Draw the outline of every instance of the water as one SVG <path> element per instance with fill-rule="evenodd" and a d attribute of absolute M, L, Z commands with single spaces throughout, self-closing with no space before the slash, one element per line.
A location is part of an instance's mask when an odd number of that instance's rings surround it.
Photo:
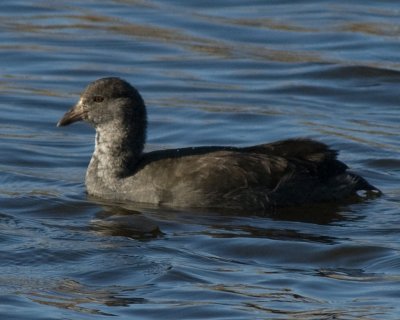
<path fill-rule="evenodd" d="M 0 318 L 8 319 L 400 319 L 400 277 L 399 204 L 400 150 L 399 135 L 400 30 L 398 1 L 255 1 L 110 0 L 100 1 L 5 1 L 0 12 L 0 150 Z M 181 211 L 128 204 L 111 205 L 86 199 L 83 178 L 94 144 L 92 129 L 82 124 L 56 129 L 55 124 L 65 111 L 77 101 L 79 93 L 88 82 L 103 76 L 120 76 L 133 83 L 143 95 L 149 108 L 148 150 L 199 145 L 248 145 L 298 136 L 316 138 L 341 151 L 340 158 L 384 192 L 382 197 L 358 203 L 296 208 L 272 215 L 264 215 Z"/>

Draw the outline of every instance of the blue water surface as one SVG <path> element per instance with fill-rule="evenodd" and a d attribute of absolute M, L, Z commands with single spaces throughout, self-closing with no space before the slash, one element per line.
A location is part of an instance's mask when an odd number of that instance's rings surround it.
<path fill-rule="evenodd" d="M 396 1 L 243 1 L 123 0 L 53 1 L 3 0 L 0 14 L 0 319 L 372 319 L 400 319 L 400 275 L 400 188 L 399 92 L 400 74 L 400 4 Z M 86 198 L 84 176 L 94 145 L 94 130 L 83 123 L 56 129 L 57 120 L 78 100 L 80 91 L 91 81 L 104 76 L 119 76 L 131 82 L 142 94 L 148 107 L 149 123 L 147 150 L 206 145 L 249 145 L 299 136 L 318 139 L 341 151 L 340 159 L 383 191 L 382 197 L 365 201 L 294 208 L 275 214 L 197 212 L 192 210 L 178 210 L 125 203 L 111 204 Z"/>

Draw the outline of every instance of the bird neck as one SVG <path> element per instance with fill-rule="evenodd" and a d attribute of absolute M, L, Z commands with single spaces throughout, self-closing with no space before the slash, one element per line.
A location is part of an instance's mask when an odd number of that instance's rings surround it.
<path fill-rule="evenodd" d="M 91 169 L 96 171 L 98 176 L 111 179 L 121 178 L 132 173 L 141 156 L 144 147 L 145 139 L 146 125 L 138 126 L 124 124 L 117 121 L 113 121 L 96 129 L 96 141 L 95 148 L 90 165 Z"/>

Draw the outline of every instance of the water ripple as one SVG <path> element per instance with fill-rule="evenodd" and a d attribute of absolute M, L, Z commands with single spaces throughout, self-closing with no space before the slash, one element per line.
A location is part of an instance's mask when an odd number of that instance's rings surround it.
<path fill-rule="evenodd" d="M 154 319 L 199 318 L 226 319 L 398 319 L 399 245 L 399 192 L 398 86 L 400 75 L 398 41 L 400 30 L 398 5 L 394 2 L 303 1 L 296 5 L 289 1 L 248 1 L 114 0 L 58 3 L 4 0 L 1 9 L 0 144 L 0 258 L 1 318 L 40 319 L 117 317 Z M 149 116 L 148 150 L 197 145 L 248 145 L 297 136 L 316 138 L 340 150 L 340 159 L 385 192 L 382 197 L 361 202 L 293 208 L 268 214 L 179 210 L 127 203 L 106 203 L 85 197 L 84 174 L 93 149 L 94 131 L 80 123 L 65 129 L 56 128 L 57 119 L 76 102 L 83 87 L 95 78 L 112 75 L 126 78 L 140 90 L 147 104 Z"/>

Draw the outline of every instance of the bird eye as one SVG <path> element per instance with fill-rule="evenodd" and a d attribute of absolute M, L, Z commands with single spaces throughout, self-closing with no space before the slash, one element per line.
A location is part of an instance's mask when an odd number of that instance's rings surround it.
<path fill-rule="evenodd" d="M 98 103 L 104 101 L 104 97 L 100 96 L 94 96 L 93 99 L 93 101 Z"/>

